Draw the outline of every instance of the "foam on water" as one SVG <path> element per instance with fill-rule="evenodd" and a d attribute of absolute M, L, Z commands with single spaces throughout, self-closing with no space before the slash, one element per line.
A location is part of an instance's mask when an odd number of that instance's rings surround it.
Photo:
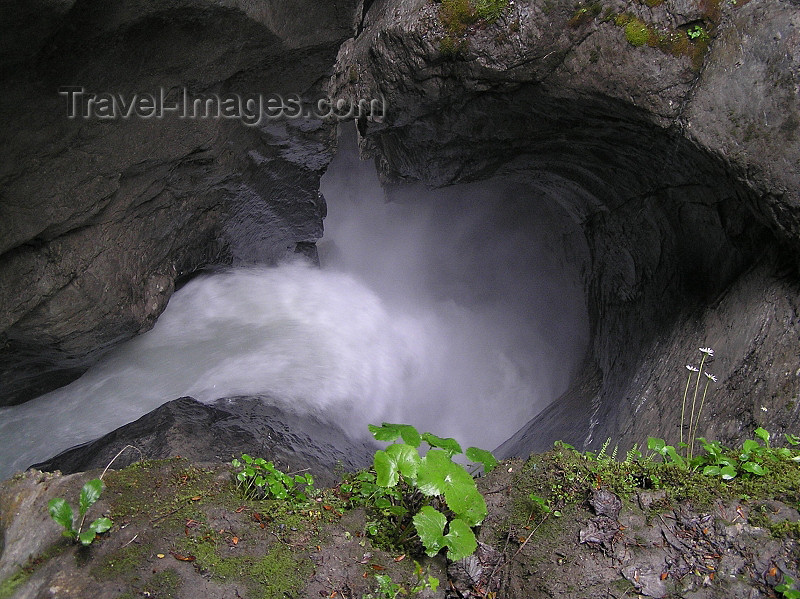
<path fill-rule="evenodd" d="M 426 430 L 490 449 L 501 443 L 564 390 L 583 355 L 587 337 L 586 314 L 578 268 L 560 229 L 552 226 L 553 215 L 533 206 L 520 190 L 499 185 L 466 186 L 438 192 L 412 191 L 414 202 L 386 203 L 371 165 L 354 161 L 352 149 L 338 156 L 326 177 L 325 192 L 330 204 L 325 242 L 320 244 L 324 269 L 297 262 L 274 267 L 245 267 L 201 275 L 176 292 L 152 330 L 120 346 L 74 383 L 17 407 L 0 408 L 0 478 L 127 423 L 170 400 L 187 394 L 205 402 L 238 395 L 264 395 L 288 410 L 314 413 L 337 423 L 354 436 L 364 434 L 368 422 L 408 422 Z"/>

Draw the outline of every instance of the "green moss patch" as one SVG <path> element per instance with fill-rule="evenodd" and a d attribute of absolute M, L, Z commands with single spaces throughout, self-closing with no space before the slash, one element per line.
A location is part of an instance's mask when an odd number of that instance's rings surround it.
<path fill-rule="evenodd" d="M 645 23 L 638 19 L 632 19 L 625 25 L 624 30 L 627 41 L 632 45 L 636 47 L 644 46 L 650 40 L 650 30 Z"/>
<path fill-rule="evenodd" d="M 111 495 L 112 511 L 111 516 L 114 521 L 122 523 L 138 516 L 147 516 L 152 527 L 161 527 L 178 524 L 188 519 L 202 517 L 201 508 L 212 495 L 218 501 L 226 493 L 231 494 L 231 485 L 215 480 L 214 472 L 193 466 L 181 458 L 139 462 L 121 471 L 109 472 L 106 478 L 106 494 Z"/>
<path fill-rule="evenodd" d="M 0 581 L 0 599 L 9 599 L 39 568 L 50 560 L 58 556 L 66 550 L 69 545 L 64 542 L 60 542 L 54 544 L 40 554 L 31 558 L 15 572 L 4 580 Z"/>
<path fill-rule="evenodd" d="M 508 0 L 442 0 L 439 10 L 439 19 L 445 30 L 445 35 L 440 41 L 439 50 L 445 57 L 455 57 L 465 52 L 467 48 L 467 41 L 464 37 L 471 27 L 489 25 L 496 22 L 508 5 Z"/>
<path fill-rule="evenodd" d="M 598 1 L 599 2 L 592 2 L 579 5 L 567 23 L 571 28 L 577 28 L 590 22 L 600 15 L 603 9 L 602 7 L 602 3 Z"/>

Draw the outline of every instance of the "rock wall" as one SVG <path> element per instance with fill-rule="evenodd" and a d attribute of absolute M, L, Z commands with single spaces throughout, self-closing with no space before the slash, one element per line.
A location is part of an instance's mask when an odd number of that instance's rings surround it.
<path fill-rule="evenodd" d="M 799 8 L 795 3 L 755 0 L 745 3 L 672 2 L 639 4 L 605 0 L 589 3 L 516 1 L 507 5 L 497 20 L 481 19 L 470 25 L 455 25 L 440 4 L 418 0 L 376 1 L 367 13 L 364 31 L 342 45 L 330 87 L 332 95 L 383 95 L 388 109 L 384 122 L 360 121 L 361 153 L 375 158 L 387 186 L 418 180 L 434 186 L 495 177 L 525 179 L 535 190 L 529 201 L 559 203 L 584 232 L 591 256 L 586 269 L 586 291 L 594 338 L 584 369 L 571 390 L 500 449 L 506 455 L 529 453 L 562 438 L 579 446 L 597 446 L 609 436 L 623 447 L 652 435 L 677 437 L 685 369 L 702 345 L 716 349 L 719 384 L 712 392 L 701 429 L 726 441 L 738 440 L 758 423 L 778 432 L 799 427 L 800 373 L 797 369 L 798 315 L 798 221 L 800 141 L 795 130 L 800 108 L 800 64 L 797 53 Z"/>
<path fill-rule="evenodd" d="M 358 119 L 363 155 L 374 157 L 388 188 L 415 180 L 434 186 L 499 177 L 518 180 L 531 190 L 531 202 L 557 202 L 584 234 L 588 254 L 585 283 L 594 341 L 572 389 L 503 448 L 508 453 L 524 453 L 560 438 L 588 447 L 610 436 L 624 445 L 650 434 L 674 435 L 685 363 L 701 344 L 716 348 L 719 383 L 707 408 L 714 435 L 732 441 L 757 422 L 776 432 L 799 427 L 800 374 L 797 370 L 800 170 L 800 8 L 790 0 L 626 2 L 622 0 L 509 2 L 494 21 L 484 18 L 465 24 L 442 12 L 442 3 L 425 0 L 385 0 L 340 2 L 216 0 L 135 1 L 39 0 L 18 5 L 3 4 L 0 67 L 7 91 L 0 99 L 4 156 L 0 174 L 0 405 L 22 401 L 74 378 L 110 346 L 152 326 L 179 279 L 206 265 L 278 260 L 297 251 L 313 255 L 326 207 L 316 191 L 334 144 L 332 122 L 288 118 L 255 128 L 226 119 L 68 119 L 59 87 L 73 84 L 94 92 L 241 93 L 294 93 L 387 100 L 385 120 Z"/>
<path fill-rule="evenodd" d="M 0 166 L 0 391 L 0 406 L 21 402 L 76 378 L 110 346 L 149 328 L 163 309 L 178 280 L 207 265 L 255 261 L 274 262 L 297 251 L 315 256 L 314 243 L 321 235 L 325 201 L 318 195 L 319 178 L 331 158 L 335 124 L 309 119 L 283 119 L 247 127 L 239 119 L 192 118 L 67 118 L 68 97 L 57 92 L 63 86 L 79 86 L 88 93 L 161 94 L 175 100 L 182 94 L 300 94 L 311 99 L 320 94 L 341 41 L 352 33 L 356 2 L 183 0 L 165 3 L 137 0 L 109 3 L 96 0 L 40 0 L 22 3 L 3 3 L 0 13 L 3 30 L 0 63 L 5 92 L 0 99 L 2 162 Z"/>

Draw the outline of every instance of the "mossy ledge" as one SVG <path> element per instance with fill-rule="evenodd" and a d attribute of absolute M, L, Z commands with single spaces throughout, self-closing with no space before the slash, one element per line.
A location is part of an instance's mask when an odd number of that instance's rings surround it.
<path fill-rule="evenodd" d="M 788 564 L 797 563 L 800 513 L 800 465 L 789 460 L 769 464 L 769 475 L 727 481 L 650 460 L 617 461 L 561 447 L 525 460 L 508 460 L 477 482 L 490 511 L 478 534 L 485 551 L 502 557 L 495 578 L 486 583 L 509 599 L 531 596 L 533 580 L 544 591 L 570 599 L 593 596 L 601 587 L 643 591 L 630 568 L 660 568 L 656 576 L 670 593 L 705 588 L 735 592 L 734 585 L 764 590 L 774 586 L 781 575 L 797 576 Z M 81 549 L 61 539 L 0 584 L 0 598 L 24 597 L 34 586 L 45 583 L 96 596 L 173 598 L 238 596 L 256 599 L 326 596 L 348 589 L 358 598 L 375 591 L 375 572 L 385 573 L 409 589 L 414 582 L 413 560 L 423 556 L 406 554 L 382 538 L 381 549 L 366 532 L 372 515 L 362 507 L 354 508 L 338 486 L 322 490 L 320 495 L 306 504 L 294 505 L 284 501 L 245 501 L 235 489 L 228 464 L 200 466 L 179 458 L 140 462 L 105 476 L 107 486 L 99 508 L 114 519 L 114 527 L 89 548 Z M 619 498 L 621 509 L 605 546 L 588 540 L 587 524 L 598 518 L 590 507 L 600 489 Z M 744 575 L 761 567 L 753 561 L 759 555 L 780 564 L 776 579 Z M 687 549 L 682 555 L 661 537 L 689 539 L 704 552 Z M 442 556 L 422 562 L 444 579 Z M 721 557 L 733 551 L 741 558 L 734 573 Z"/>

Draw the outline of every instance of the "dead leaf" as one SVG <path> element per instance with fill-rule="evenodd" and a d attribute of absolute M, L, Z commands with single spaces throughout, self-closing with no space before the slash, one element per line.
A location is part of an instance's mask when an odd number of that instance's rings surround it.
<path fill-rule="evenodd" d="M 394 559 L 395 562 L 399 562 L 405 559 L 406 555 L 404 554 L 401 555 L 395 558 Z"/>
<path fill-rule="evenodd" d="M 660 576 L 660 580 L 662 580 L 662 581 L 666 579 L 668 575 L 668 572 L 664 571 L 666 572 L 662 572 Z"/>
<path fill-rule="evenodd" d="M 385 570 L 385 567 L 377 564 L 372 564 L 371 566 L 373 570 L 380 571 Z"/>
<path fill-rule="evenodd" d="M 157 553 L 157 558 L 162 559 L 165 557 L 165 554 L 159 553 L 158 555 Z"/>
<path fill-rule="evenodd" d="M 176 559 L 180 561 L 192 562 L 196 560 L 196 557 L 192 555 L 185 556 L 181 554 L 174 552 L 170 552 L 171 555 Z"/>
<path fill-rule="evenodd" d="M 191 498 L 192 501 L 199 501 L 202 497 L 203 496 L 199 495 Z"/>
<path fill-rule="evenodd" d="M 241 506 L 235 510 L 235 513 L 240 513 L 246 509 L 246 507 L 245 506 Z"/>
<path fill-rule="evenodd" d="M 239 539 L 239 538 L 235 536 L 233 537 L 232 538 L 232 542 L 234 545 L 238 545 Z"/>

